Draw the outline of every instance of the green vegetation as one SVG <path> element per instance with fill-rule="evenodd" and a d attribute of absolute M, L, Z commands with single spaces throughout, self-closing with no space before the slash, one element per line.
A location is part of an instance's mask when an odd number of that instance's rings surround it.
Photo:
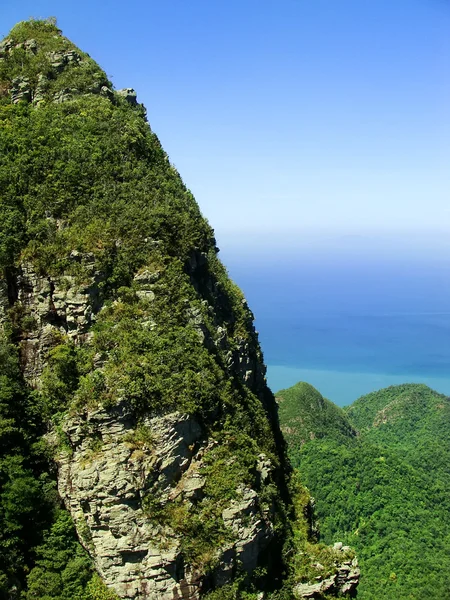
<path fill-rule="evenodd" d="M 77 535 L 69 514 L 63 510 L 56 490 L 54 452 L 69 459 L 73 450 L 63 428 L 67 418 L 101 408 L 112 410 L 125 404 L 137 426 L 126 440 L 135 458 L 154 451 L 154 438 L 145 418 L 176 411 L 195 417 L 208 444 L 202 459 L 202 494 L 186 503 L 176 496 L 171 502 L 146 487 L 142 494 L 142 506 L 148 517 L 161 526 L 161 545 L 173 534 L 180 542 L 186 566 L 208 582 L 218 562 L 218 549 L 236 541 L 237 535 L 221 516 L 247 485 L 258 493 L 261 520 L 271 518 L 275 536 L 260 565 L 250 578 L 239 572 L 232 584 L 208 594 L 208 598 L 256 600 L 261 589 L 268 589 L 270 600 L 292 600 L 293 585 L 335 573 L 340 555 L 316 540 L 309 493 L 290 472 L 276 418 L 276 403 L 263 381 L 262 356 L 245 299 L 220 262 L 212 230 L 146 121 L 145 108 L 116 93 L 97 63 L 65 39 L 52 19 L 18 23 L 0 48 L 0 586 L 0 600 L 113 600 L 114 595 L 103 585 Z M 357 445 L 353 429 L 341 411 L 305 384 L 280 392 L 280 416 L 291 423 L 284 427 L 294 460 L 307 473 L 306 453 L 311 443 L 325 443 L 332 429 L 334 442 L 344 439 Z M 102 452 L 104 439 L 87 425 L 83 440 L 87 440 L 86 463 Z M 89 528 L 81 518 L 75 523 L 84 548 L 93 549 Z M 263 456 L 271 467 L 264 478 L 258 468 Z M 297 418 L 297 402 L 308 417 Z M 250 360 L 253 383 L 246 380 Z M 48 442 L 58 437 L 57 448 Z"/>
<path fill-rule="evenodd" d="M 10 600 L 12 590 L 24 590 L 19 598 L 46 600 L 115 600 L 94 574 L 89 557 L 77 540 L 73 524 L 68 513 L 60 508 L 51 466 L 47 459 L 46 446 L 41 437 L 45 429 L 41 416 L 39 398 L 25 386 L 20 372 L 17 349 L 2 338 L 0 342 L 0 580 L 0 599 Z"/>
<path fill-rule="evenodd" d="M 110 600 L 112 596 L 93 572 L 90 559 L 77 540 L 71 519 L 61 508 L 56 491 L 55 471 L 44 435 L 52 430 L 59 434 L 59 451 L 71 453 L 62 426 L 67 415 L 101 406 L 110 408 L 123 401 L 132 408 L 139 427 L 127 442 L 138 451 L 151 451 L 152 435 L 142 424 L 145 414 L 162 414 L 175 409 L 196 417 L 206 434 L 220 443 L 205 456 L 205 498 L 190 509 L 176 502 L 162 510 L 157 497 L 143 499 L 149 514 L 183 535 L 183 556 L 205 574 L 215 566 L 217 546 L 232 538 L 221 517 L 223 508 L 235 497 L 238 485 L 248 483 L 261 494 L 263 507 L 276 516 L 275 555 L 289 530 L 283 499 L 286 466 L 274 418 L 274 400 L 266 388 L 261 398 L 242 381 L 236 356 L 246 346 L 253 360 L 263 360 L 252 325 L 252 316 L 239 289 L 231 282 L 217 257 L 213 232 L 146 121 L 144 107 L 130 104 L 114 91 L 98 64 L 63 37 L 53 20 L 34 20 L 18 24 L 10 33 L 0 61 L 0 262 L 2 305 L 10 306 L 1 316 L 0 391 L 0 598 L 45 599 Z M 89 333 L 74 341 L 69 324 L 53 303 L 54 282 L 67 293 L 73 286 L 89 295 L 93 317 Z M 19 280 L 24 270 L 51 282 L 47 306 L 37 317 L 18 297 Z M 21 377 L 31 337 L 47 326 L 43 373 L 34 373 L 38 384 L 33 390 Z M 257 475 L 257 459 L 263 452 L 275 467 L 271 484 L 262 484 Z M 18 79 L 27 87 L 28 95 L 13 101 L 12 91 Z M 101 450 L 102 440 L 91 434 L 91 455 Z"/>
<path fill-rule="evenodd" d="M 362 397 L 344 411 L 334 407 L 335 423 L 326 420 L 328 431 L 322 427 L 324 422 L 317 418 L 317 408 L 321 403 L 318 392 L 306 384 L 298 384 L 289 390 L 276 394 L 285 399 L 280 405 L 280 418 L 283 429 L 289 428 L 288 441 L 293 462 L 314 497 L 323 541 L 330 543 L 338 539 L 354 547 L 360 561 L 362 576 L 357 596 L 363 600 L 428 598 L 437 599 L 448 598 L 450 557 L 450 448 L 448 442 L 450 427 L 450 402 L 447 398 L 422 385 L 407 385 L 392 387 Z M 312 421 L 316 422 L 315 436 L 304 436 L 303 425 Z M 359 436 L 354 435 L 353 428 L 359 431 Z"/>
<path fill-rule="evenodd" d="M 278 391 L 276 397 L 279 407 L 279 416 L 281 428 L 289 448 L 289 455 L 294 466 L 298 466 L 302 449 L 305 443 L 312 440 L 325 438 L 340 441 L 352 436 L 356 433 L 341 409 L 325 398 L 310 384 L 303 382 L 299 382 L 290 388 Z"/>
<path fill-rule="evenodd" d="M 26 600 L 38 599 L 43 600 L 116 600 L 117 596 L 104 586 L 97 574 L 93 573 L 90 559 L 77 540 L 72 520 L 66 511 L 57 511 L 54 522 L 49 530 L 44 536 L 43 544 L 36 548 L 35 566 L 27 576 L 28 590 L 25 596 Z"/>
<path fill-rule="evenodd" d="M 10 586 L 15 584 L 16 580 L 24 577 L 32 549 L 40 540 L 39 532 L 48 524 L 48 505 L 47 498 L 52 493 L 48 478 L 37 477 L 42 458 L 35 450 L 37 437 L 35 432 L 38 420 L 20 374 L 17 349 L 5 341 L 0 339 L 0 476 L 0 597 L 5 597 Z"/>

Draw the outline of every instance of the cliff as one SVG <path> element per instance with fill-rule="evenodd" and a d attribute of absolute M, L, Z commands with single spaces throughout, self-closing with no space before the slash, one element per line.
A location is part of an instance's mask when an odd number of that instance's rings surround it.
<path fill-rule="evenodd" d="M 132 89 L 114 91 L 105 74 L 91 58 L 73 45 L 49 20 L 19 23 L 0 46 L 0 175 L 1 199 L 0 258 L 0 319 L 4 346 L 18 353 L 29 420 L 24 438 L 36 440 L 30 447 L 39 457 L 28 468 L 41 483 L 45 459 L 56 475 L 58 493 L 75 524 L 78 536 L 106 586 L 121 598 L 167 600 L 196 599 L 219 587 L 232 593 L 236 582 L 256 591 L 280 588 L 282 571 L 287 567 L 282 551 L 292 538 L 289 472 L 274 399 L 265 382 L 265 369 L 250 309 L 218 259 L 213 232 L 149 126 L 145 110 Z M 42 558 L 28 578 L 30 599 L 46 592 L 49 565 Z M 6 571 L 5 597 L 12 598 L 22 579 Z M 68 584 L 59 570 L 60 589 Z M 40 540 L 48 544 L 50 534 L 43 533 Z M 31 554 L 43 556 L 42 545 Z"/>

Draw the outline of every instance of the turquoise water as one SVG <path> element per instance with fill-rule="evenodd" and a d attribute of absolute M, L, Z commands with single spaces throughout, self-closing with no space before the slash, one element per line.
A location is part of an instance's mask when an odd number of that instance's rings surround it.
<path fill-rule="evenodd" d="M 430 377 L 418 375 L 392 375 L 381 373 L 358 373 L 309 369 L 272 365 L 268 365 L 267 376 L 268 383 L 272 390 L 276 391 L 285 387 L 289 387 L 299 381 L 305 381 L 310 383 L 320 391 L 324 397 L 331 399 L 341 406 L 348 405 L 360 396 L 385 387 L 407 383 L 424 383 L 439 392 L 450 396 L 450 378 Z"/>
<path fill-rule="evenodd" d="M 266 261 L 262 264 L 248 259 L 228 266 L 231 275 L 243 290 L 255 315 L 255 321 L 268 370 L 268 383 L 274 391 L 287 387 L 300 380 L 309 381 L 331 400 L 341 405 L 349 404 L 361 395 L 386 386 L 408 382 L 425 383 L 440 392 L 450 394 L 450 262 L 428 260 L 403 260 L 349 257 L 336 257 L 314 261 L 290 256 L 289 259 Z"/>

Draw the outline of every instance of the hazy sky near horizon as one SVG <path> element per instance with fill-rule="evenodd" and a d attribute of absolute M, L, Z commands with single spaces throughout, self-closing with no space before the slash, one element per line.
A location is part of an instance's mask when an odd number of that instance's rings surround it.
<path fill-rule="evenodd" d="M 42 0 L 3 0 L 0 6 L 0 35 L 5 35 L 18 20 L 55 15 L 64 34 L 92 56 L 106 71 L 116 88 L 133 87 L 147 108 L 150 124 L 217 233 L 219 246 L 229 249 L 250 239 L 256 246 L 284 247 L 312 238 L 319 246 L 336 237 L 354 241 L 356 235 L 375 240 L 402 238 L 404 247 L 450 239 L 450 3 L 446 0 L 180 0 L 117 2 Z"/>

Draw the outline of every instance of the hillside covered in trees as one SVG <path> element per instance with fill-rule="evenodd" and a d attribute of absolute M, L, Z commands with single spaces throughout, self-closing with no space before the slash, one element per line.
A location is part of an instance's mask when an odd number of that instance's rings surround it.
<path fill-rule="evenodd" d="M 357 596 L 363 600 L 444 599 L 450 596 L 450 399 L 422 385 L 412 384 L 387 388 L 362 397 L 343 410 L 321 397 L 320 393 L 308 384 L 301 383 L 277 393 L 281 426 L 286 437 L 292 462 L 315 499 L 321 537 L 325 542 L 339 538 L 355 548 L 361 563 L 361 583 Z"/>

